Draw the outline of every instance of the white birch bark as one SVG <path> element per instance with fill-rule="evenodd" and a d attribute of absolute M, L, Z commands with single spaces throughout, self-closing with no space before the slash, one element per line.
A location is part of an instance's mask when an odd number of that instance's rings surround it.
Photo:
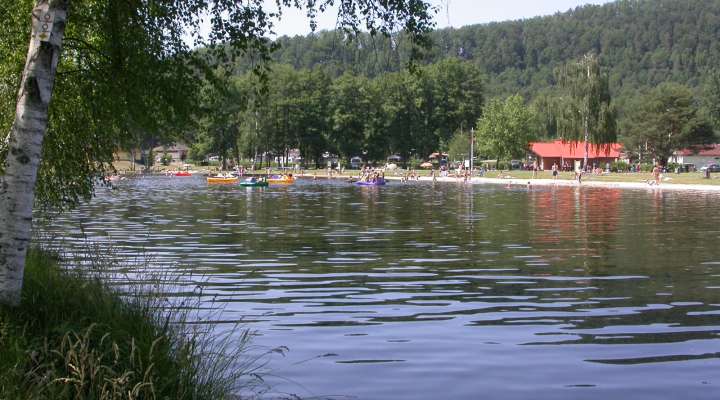
<path fill-rule="evenodd" d="M 38 0 L 32 14 L 32 33 L 26 62 L 18 94 L 15 119 L 10 132 L 7 156 L 5 160 L 5 174 L 0 185 L 0 303 L 17 305 L 20 300 L 26 256 L 30 239 L 36 178 L 41 159 L 42 144 L 48 123 L 48 112 L 65 29 L 69 0 Z"/>

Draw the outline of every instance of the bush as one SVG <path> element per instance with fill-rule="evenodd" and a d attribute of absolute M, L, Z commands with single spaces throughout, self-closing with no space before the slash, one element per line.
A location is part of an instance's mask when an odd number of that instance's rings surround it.
<path fill-rule="evenodd" d="M 652 172 L 653 168 L 654 168 L 654 164 L 650 163 L 643 163 L 639 165 L 642 172 Z"/>
<path fill-rule="evenodd" d="M 410 169 L 415 169 L 419 168 L 419 166 L 423 161 L 422 159 L 415 157 L 417 156 L 413 156 L 408 160 L 407 164 L 407 168 Z"/>
<path fill-rule="evenodd" d="M 677 163 L 671 162 L 670 162 L 665 167 L 668 172 L 672 172 L 674 173 L 681 165 Z"/>
<path fill-rule="evenodd" d="M 616 161 L 612 163 L 611 164 L 611 171 L 614 172 L 625 172 L 629 171 L 629 164 L 623 161 Z"/>
<path fill-rule="evenodd" d="M 172 161 L 173 160 L 171 155 L 167 153 L 164 153 L 161 157 L 160 161 L 163 166 L 168 166 Z"/>

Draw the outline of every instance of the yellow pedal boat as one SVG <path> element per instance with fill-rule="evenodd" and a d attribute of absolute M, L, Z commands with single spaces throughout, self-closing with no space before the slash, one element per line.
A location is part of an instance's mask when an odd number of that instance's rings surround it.
<path fill-rule="evenodd" d="M 207 177 L 207 183 L 210 184 L 235 184 L 239 182 L 239 178 L 235 177 Z"/>
<path fill-rule="evenodd" d="M 271 184 L 292 184 L 295 182 L 295 178 L 291 176 L 274 176 L 272 177 L 267 179 L 267 182 Z"/>

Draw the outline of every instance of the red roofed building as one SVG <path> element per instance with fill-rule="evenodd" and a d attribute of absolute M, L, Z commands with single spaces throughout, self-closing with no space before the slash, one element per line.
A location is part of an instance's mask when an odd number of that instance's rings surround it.
<path fill-rule="evenodd" d="M 556 140 L 552 142 L 530 142 L 530 152 L 538 161 L 539 169 L 550 170 L 553 164 L 557 164 L 560 169 L 576 169 L 582 166 L 585 152 L 585 142 L 574 141 L 564 142 L 561 140 Z M 616 142 L 611 144 L 599 145 L 590 144 L 588 155 L 588 162 L 591 166 L 596 165 L 604 169 L 606 163 L 611 163 L 619 159 L 622 146 Z"/>
<path fill-rule="evenodd" d="M 693 164 L 697 169 L 712 163 L 720 163 L 720 144 L 711 144 L 713 145 L 698 146 L 681 150 L 674 152 L 669 161 L 681 164 Z"/>

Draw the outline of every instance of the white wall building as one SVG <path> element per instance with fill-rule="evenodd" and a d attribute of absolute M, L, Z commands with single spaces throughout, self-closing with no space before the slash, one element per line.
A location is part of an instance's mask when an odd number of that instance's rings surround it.
<path fill-rule="evenodd" d="M 701 146 L 675 151 L 668 161 L 680 164 L 693 164 L 698 169 L 706 165 L 714 163 L 720 164 L 720 144 L 712 144 L 714 145 Z"/>

